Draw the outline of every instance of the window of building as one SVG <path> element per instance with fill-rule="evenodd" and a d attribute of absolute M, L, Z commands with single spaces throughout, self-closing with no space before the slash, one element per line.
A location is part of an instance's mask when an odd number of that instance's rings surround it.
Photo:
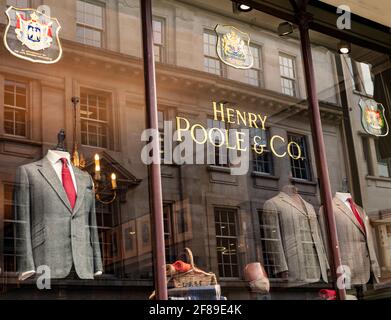
<path fill-rule="evenodd" d="M 10 80 L 5 80 L 4 91 L 4 129 L 5 133 L 10 135 L 22 137 L 26 137 L 27 131 L 27 110 L 28 106 L 27 87 L 27 83 L 18 82 Z"/>
<path fill-rule="evenodd" d="M 247 69 L 245 70 L 245 74 L 246 82 L 251 85 L 258 86 L 260 87 L 263 86 L 263 77 L 262 66 L 261 49 L 260 47 L 251 45 L 250 49 L 253 55 L 254 61 L 253 67 L 251 69 Z"/>
<path fill-rule="evenodd" d="M 276 231 L 276 226 L 278 225 L 278 221 L 277 216 L 271 215 L 269 219 L 265 219 L 265 215 L 263 210 L 259 210 L 258 214 L 260 229 L 261 240 L 261 244 L 263 259 L 263 264 L 266 272 L 271 278 L 276 277 L 276 270 L 280 269 L 277 258 L 280 252 L 273 252 L 273 248 L 277 248 L 281 240 L 280 240 Z M 273 218 L 273 221 L 269 220 Z"/>
<path fill-rule="evenodd" d="M 22 244 L 21 239 L 16 238 L 17 229 L 23 222 L 16 219 L 14 207 L 16 205 L 13 200 L 13 194 L 14 186 L 10 184 L 4 184 L 4 245 L 3 254 L 4 252 L 4 261 L 3 263 L 5 272 L 13 273 L 17 272 L 17 268 L 16 263 L 18 255 L 18 248 L 20 248 Z"/>
<path fill-rule="evenodd" d="M 269 135 L 270 135 L 268 130 L 263 130 L 255 128 L 251 128 L 250 131 L 251 150 L 252 156 L 252 161 L 253 165 L 252 167 L 254 172 L 269 174 L 273 174 L 273 159 L 271 151 L 267 143 L 269 140 Z M 263 153 L 259 154 L 254 151 L 254 147 L 255 141 L 258 146 L 263 146 Z M 257 147 L 257 151 L 261 151 L 261 147 Z M 256 142 L 253 138 L 257 136 L 262 139 L 256 138 Z"/>
<path fill-rule="evenodd" d="M 287 94 L 285 95 L 295 96 L 297 95 L 296 88 L 296 77 L 295 62 L 295 58 L 291 56 L 280 53 L 279 60 L 281 81 L 282 93 Z"/>
<path fill-rule="evenodd" d="M 375 140 L 376 155 L 377 159 L 378 176 L 390 178 L 391 176 L 391 169 L 390 171 L 391 165 L 391 160 L 389 159 L 383 159 L 380 152 L 379 144 L 379 140 Z"/>
<path fill-rule="evenodd" d="M 174 237 L 175 233 L 174 228 L 173 203 L 163 203 L 163 216 L 164 228 L 165 246 L 166 260 L 169 261 L 175 261 L 177 257 L 176 256 L 176 249 L 173 237 Z"/>
<path fill-rule="evenodd" d="M 108 148 L 109 140 L 109 109 L 110 98 L 106 93 L 81 90 L 80 110 L 81 132 L 81 144 L 86 145 L 104 148 Z"/>
<path fill-rule="evenodd" d="M 102 253 L 102 258 L 105 274 L 114 274 L 116 270 L 115 267 L 116 258 L 122 253 L 119 252 L 120 248 L 118 241 L 117 233 L 112 231 L 114 231 L 114 226 L 116 225 L 114 212 L 116 211 L 115 209 L 118 204 L 115 201 L 113 204 L 107 205 L 103 204 L 99 202 L 96 202 L 96 209 L 97 225 L 99 236 Z"/>
<path fill-rule="evenodd" d="M 301 157 L 296 160 L 292 157 L 290 157 L 291 169 L 293 178 L 305 180 L 312 180 L 311 174 L 311 170 L 310 166 L 309 155 L 306 136 L 294 134 L 289 134 L 288 137 L 289 142 L 296 142 L 299 147 L 300 147 L 301 151 Z M 300 155 L 300 151 L 296 145 L 292 143 L 291 147 L 291 151 L 292 155 L 296 158 Z"/>
<path fill-rule="evenodd" d="M 204 51 L 204 71 L 208 72 L 213 74 L 222 76 L 223 75 L 223 71 L 222 64 L 219 58 L 218 57 L 216 50 L 217 40 L 217 36 L 212 31 L 206 30 L 205 30 L 203 35 Z"/>
<path fill-rule="evenodd" d="M 163 164 L 164 162 L 164 152 L 165 154 L 164 145 L 164 125 L 165 115 L 163 111 L 158 111 L 158 128 L 159 132 L 160 148 L 160 157 Z"/>
<path fill-rule="evenodd" d="M 76 38 L 78 42 L 88 45 L 98 47 L 103 47 L 104 16 L 104 7 L 101 5 L 96 3 L 85 1 L 77 0 L 77 15 L 76 19 L 77 23 L 76 28 Z"/>
<path fill-rule="evenodd" d="M 164 19 L 154 18 L 153 21 L 153 31 L 154 45 L 154 49 L 155 61 L 158 62 L 164 62 L 165 58 L 165 51 L 164 53 L 165 45 L 165 28 Z"/>
<path fill-rule="evenodd" d="M 214 145 L 218 145 L 214 148 L 214 165 L 224 167 L 229 167 L 229 160 L 228 149 L 227 149 L 225 144 L 223 144 L 225 137 L 223 138 L 220 133 L 216 130 L 215 129 L 211 135 L 211 136 L 214 142 Z M 208 128 L 217 128 L 221 130 L 224 134 L 228 129 L 225 122 L 212 119 L 208 119 Z"/>
<path fill-rule="evenodd" d="M 382 278 L 391 278 L 391 223 L 387 222 L 377 224 L 376 228 L 377 237 L 378 241 L 379 255 L 379 261 L 381 268 Z"/>
<path fill-rule="evenodd" d="M 237 221 L 237 213 L 235 209 L 219 208 L 215 208 L 216 247 L 218 260 L 219 276 L 225 278 L 235 278 L 239 277 L 239 265 L 237 247 L 238 242 Z"/>

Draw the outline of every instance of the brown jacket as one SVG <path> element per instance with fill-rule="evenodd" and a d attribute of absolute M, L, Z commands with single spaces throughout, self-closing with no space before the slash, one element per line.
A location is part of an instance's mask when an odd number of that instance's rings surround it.
<path fill-rule="evenodd" d="M 263 223 L 266 242 L 266 253 L 270 263 L 274 265 L 274 273 L 276 274 L 284 271 L 288 271 L 290 283 L 309 283 L 318 282 L 321 278 L 327 283 L 327 271 L 329 267 L 317 217 L 314 209 L 312 205 L 302 199 L 305 209 L 298 205 L 285 193 L 281 192 L 275 197 L 265 202 L 263 210 Z"/>
<path fill-rule="evenodd" d="M 337 229 L 342 265 L 347 265 L 350 269 L 351 285 L 358 285 L 367 283 L 369 281 L 371 272 L 372 271 L 377 282 L 380 275 L 380 270 L 374 247 L 372 232 L 368 217 L 363 209 L 358 206 L 356 206 L 365 225 L 366 235 L 352 211 L 338 198 L 334 197 L 333 202 L 333 206 Z M 326 243 L 327 239 L 325 235 L 325 220 L 323 206 L 320 210 L 320 219 L 322 227 L 322 232 Z"/>

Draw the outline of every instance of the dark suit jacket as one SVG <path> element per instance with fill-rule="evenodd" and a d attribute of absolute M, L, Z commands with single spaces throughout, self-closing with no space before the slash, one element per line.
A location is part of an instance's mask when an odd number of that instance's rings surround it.
<path fill-rule="evenodd" d="M 16 208 L 16 217 L 20 222 L 17 234 L 21 241 L 19 248 L 18 271 L 22 274 L 29 271 L 36 271 L 39 266 L 49 266 L 51 273 L 51 278 L 64 278 L 68 276 L 73 264 L 78 275 L 81 279 L 93 279 L 95 271 L 103 271 L 96 219 L 95 206 L 95 199 L 92 179 L 89 174 L 73 167 L 77 186 L 77 200 L 73 211 L 71 207 L 64 189 L 49 160 L 46 157 L 40 161 L 19 167 L 17 173 L 17 182 L 15 198 Z"/>

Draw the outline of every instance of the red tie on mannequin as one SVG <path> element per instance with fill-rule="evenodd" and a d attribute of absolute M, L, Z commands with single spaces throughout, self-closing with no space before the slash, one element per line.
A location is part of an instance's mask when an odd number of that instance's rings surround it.
<path fill-rule="evenodd" d="M 70 170 L 69 171 L 68 163 L 66 158 L 61 158 L 62 164 L 63 164 L 62 169 L 62 183 L 66 194 L 73 210 L 76 202 L 76 191 L 73 182 Z"/>
<path fill-rule="evenodd" d="M 354 214 L 361 227 L 364 232 L 365 234 L 366 232 L 366 231 L 364 223 L 360 215 L 352 198 L 349 198 L 347 199 Z"/>

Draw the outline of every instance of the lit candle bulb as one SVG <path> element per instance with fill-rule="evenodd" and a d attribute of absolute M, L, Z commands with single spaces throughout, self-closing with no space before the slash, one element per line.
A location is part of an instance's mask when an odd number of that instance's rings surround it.
<path fill-rule="evenodd" d="M 117 189 L 117 178 L 115 173 L 112 173 L 111 177 L 112 187 L 113 190 Z"/>
<path fill-rule="evenodd" d="M 96 154 L 95 157 L 95 180 L 100 180 L 100 174 L 101 170 L 100 163 L 100 158 L 98 154 Z"/>

